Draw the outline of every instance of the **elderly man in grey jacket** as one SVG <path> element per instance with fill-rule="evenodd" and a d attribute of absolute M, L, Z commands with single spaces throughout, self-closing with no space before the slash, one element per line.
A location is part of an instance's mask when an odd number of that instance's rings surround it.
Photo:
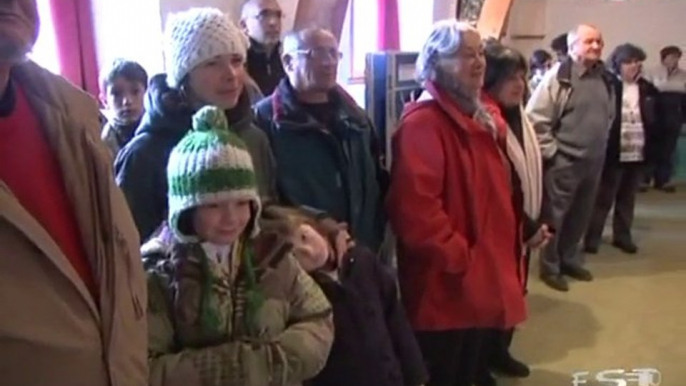
<path fill-rule="evenodd" d="M 584 259 L 580 243 L 590 219 L 605 155 L 610 126 L 615 110 L 613 90 L 609 76 L 600 60 L 603 47 L 602 33 L 591 25 L 581 25 L 568 33 L 569 57 L 552 68 L 534 91 L 527 105 L 527 112 L 536 130 L 544 160 L 545 170 L 544 174 L 545 198 L 544 215 L 546 222 L 554 226 L 556 236 L 543 252 L 541 258 L 541 279 L 549 286 L 560 291 L 568 291 L 568 284 L 563 275 L 584 281 L 592 281 L 592 274 L 583 267 Z"/>

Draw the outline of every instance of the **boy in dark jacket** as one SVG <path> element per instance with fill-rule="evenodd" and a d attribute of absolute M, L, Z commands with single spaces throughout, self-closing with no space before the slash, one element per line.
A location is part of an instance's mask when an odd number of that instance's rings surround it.
<path fill-rule="evenodd" d="M 375 256 L 369 249 L 355 245 L 343 225 L 324 214 L 310 209 L 293 209 L 273 206 L 265 209 L 264 218 L 286 220 L 294 245 L 294 253 L 301 266 L 308 272 L 320 286 L 333 307 L 335 332 L 334 343 L 325 368 L 314 378 L 306 382 L 307 386 L 421 386 L 429 379 L 420 351 L 398 296 L 394 275 Z"/>
<path fill-rule="evenodd" d="M 101 101 L 110 113 L 102 131 L 101 136 L 114 157 L 133 137 L 136 129 L 140 123 L 145 111 L 143 102 L 148 82 L 148 75 L 144 68 L 137 62 L 121 59 L 116 59 L 105 73 L 101 81 Z"/>

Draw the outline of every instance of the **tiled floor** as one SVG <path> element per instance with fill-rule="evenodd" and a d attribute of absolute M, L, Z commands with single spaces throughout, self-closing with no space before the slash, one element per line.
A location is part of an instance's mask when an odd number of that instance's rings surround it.
<path fill-rule="evenodd" d="M 532 366 L 532 376 L 522 380 L 500 380 L 498 385 L 567 386 L 573 384 L 571 374 L 577 371 L 590 371 L 592 376 L 598 371 L 608 369 L 656 368 L 662 372 L 662 386 L 686 386 L 686 273 L 686 186 L 682 186 L 680 193 L 670 195 L 658 192 L 640 194 L 635 227 L 635 238 L 641 250 L 638 255 L 626 255 L 606 243 L 602 247 L 599 255 L 588 256 L 588 266 L 597 278 L 591 283 L 572 282 L 570 293 L 555 292 L 542 284 L 537 278 L 536 268 L 532 269 L 529 300 L 530 314 L 528 322 L 520 328 L 515 337 L 512 353 Z M 585 385 L 614 385 L 590 380 Z M 641 385 L 635 381 L 629 381 L 626 386 Z"/>

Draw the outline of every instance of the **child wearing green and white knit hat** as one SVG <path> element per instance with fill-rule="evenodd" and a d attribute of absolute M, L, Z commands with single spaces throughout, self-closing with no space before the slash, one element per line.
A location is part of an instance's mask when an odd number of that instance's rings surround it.
<path fill-rule="evenodd" d="M 192 129 L 172 150 L 167 167 L 169 214 L 168 224 L 177 241 L 191 247 L 199 245 L 202 251 L 196 248 L 202 272 L 202 283 L 203 293 L 201 322 L 208 330 L 220 331 L 228 318 L 222 297 L 211 291 L 213 282 L 220 282 L 226 278 L 233 282 L 240 270 L 244 271 L 247 282 L 246 295 L 246 317 L 249 325 L 263 302 L 262 294 L 257 288 L 253 247 L 250 239 L 259 234 L 258 224 L 261 208 L 252 161 L 244 143 L 230 131 L 224 112 L 215 106 L 205 106 L 193 116 Z"/>
<path fill-rule="evenodd" d="M 169 213 L 169 226 L 179 241 L 188 242 L 207 241 L 198 239 L 197 232 L 190 231 L 178 222 L 186 210 L 206 205 L 218 205 L 230 199 L 249 200 L 251 205 L 251 218 L 248 231 L 251 237 L 257 235 L 259 231 L 256 220 L 259 216 L 261 208 L 252 160 L 243 141 L 230 131 L 224 112 L 217 107 L 207 106 L 198 111 L 193 117 L 193 128 L 175 147 L 170 155 L 167 168 Z"/>
<path fill-rule="evenodd" d="M 215 107 L 204 107 L 193 116 L 192 129 L 172 150 L 167 167 L 169 212 L 166 227 L 143 246 L 141 252 L 148 277 L 148 312 L 151 379 L 158 384 L 208 385 L 283 386 L 300 384 L 316 375 L 326 362 L 333 339 L 333 325 L 330 305 L 318 286 L 300 267 L 293 255 L 289 236 L 280 232 L 282 225 L 265 222 L 260 230 L 256 227 L 261 210 L 252 162 L 243 142 L 230 131 L 223 111 Z"/>

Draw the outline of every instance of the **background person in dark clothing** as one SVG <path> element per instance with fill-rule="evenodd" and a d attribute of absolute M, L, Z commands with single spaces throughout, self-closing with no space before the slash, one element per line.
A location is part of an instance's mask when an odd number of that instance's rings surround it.
<path fill-rule="evenodd" d="M 529 256 L 531 248 L 539 247 L 550 239 L 551 235 L 547 225 L 538 223 L 543 196 L 541 155 L 535 132 L 522 107 L 526 86 L 527 63 L 525 58 L 517 51 L 507 47 L 496 41 L 491 41 L 485 45 L 486 71 L 484 81 L 484 98 L 486 106 L 496 121 L 501 120 L 508 128 L 506 143 L 506 152 L 512 167 L 512 193 L 520 223 L 523 223 L 520 248 L 524 262 L 523 273 L 528 279 Z M 488 370 L 509 376 L 526 377 L 530 372 L 528 366 L 512 357 L 509 351 L 515 328 L 504 330 L 492 330 L 484 344 L 485 360 L 478 379 L 478 386 L 496 385 Z"/>
<path fill-rule="evenodd" d="M 306 205 L 329 213 L 338 221 L 348 223 L 352 235 L 361 243 L 377 252 L 383 239 L 384 223 L 381 202 L 385 172 L 381 166 L 380 153 L 373 126 L 366 114 L 336 82 L 337 69 L 341 56 L 336 38 L 330 31 L 314 28 L 288 34 L 284 41 L 284 63 L 289 77 L 284 78 L 273 94 L 256 105 L 258 126 L 267 133 L 278 167 L 277 184 L 279 197 L 284 204 L 296 206 Z"/>
<path fill-rule="evenodd" d="M 116 59 L 105 72 L 101 80 L 101 102 L 104 106 L 111 113 L 103 129 L 101 136 L 111 152 L 114 159 L 118 152 L 132 139 L 145 111 L 144 106 L 144 95 L 147 89 L 148 81 L 148 75 L 144 68 L 137 62 L 121 59 Z"/>
<path fill-rule="evenodd" d="M 614 82 L 617 110 L 608 141 L 607 151 L 594 211 L 585 238 L 585 248 L 587 253 L 597 253 L 606 219 L 610 209 L 614 205 L 613 230 L 613 245 L 627 253 L 636 253 L 638 249 L 633 240 L 631 230 L 634 214 L 635 197 L 643 177 L 644 164 L 651 153 L 653 136 L 658 126 L 656 120 L 661 115 L 656 111 L 657 105 L 658 91 L 652 84 L 641 77 L 641 66 L 647 55 L 640 47 L 627 43 L 616 47 L 610 56 L 608 63 L 609 69 L 616 77 Z"/>
<path fill-rule="evenodd" d="M 285 222 L 294 245 L 293 252 L 303 269 L 308 272 L 322 289 L 333 308 L 335 331 L 333 346 L 325 367 L 319 374 L 303 384 L 307 386 L 417 386 L 425 384 L 428 377 L 419 348 L 398 295 L 395 276 L 368 248 L 355 245 L 344 226 L 324 213 L 312 210 L 270 206 L 265 208 L 263 219 Z"/>
<path fill-rule="evenodd" d="M 676 46 L 667 46 L 660 51 L 661 65 L 656 69 L 648 73 L 647 77 L 660 91 L 659 103 L 662 116 L 659 129 L 655 132 L 655 160 L 647 176 L 648 184 L 652 178 L 655 189 L 670 193 L 676 192 L 675 186 L 670 183 L 674 173 L 675 165 L 675 154 L 680 133 L 683 125 L 686 121 L 686 71 L 678 66 L 683 52 Z"/>
<path fill-rule="evenodd" d="M 224 109 L 231 129 L 246 143 L 255 167 L 259 193 L 262 198 L 271 198 L 274 185 L 274 161 L 265 135 L 253 125 L 253 114 L 249 98 L 244 86 L 245 78 L 245 60 L 248 41 L 242 32 L 219 10 L 204 8 L 195 8 L 170 17 L 166 30 L 167 47 L 165 52 L 169 73 L 157 75 L 152 78 L 146 99 L 146 114 L 132 141 L 120 151 L 115 162 L 116 181 L 125 194 L 141 237 L 141 242 L 145 242 L 162 224 L 168 212 L 166 169 L 170 152 L 191 127 L 191 119 L 194 112 L 206 105 L 213 105 Z"/>
<path fill-rule="evenodd" d="M 553 63 L 553 57 L 547 51 L 542 49 L 538 49 L 533 52 L 530 60 L 529 73 L 529 91 L 534 90 L 540 82 L 545 74 L 551 67 Z"/>
<path fill-rule="evenodd" d="M 281 46 L 280 42 L 281 36 L 283 13 L 279 4 L 276 0 L 248 0 L 242 8 L 241 25 L 250 38 L 250 46 L 248 50 L 247 63 L 248 72 L 257 84 L 263 95 L 267 96 L 271 94 L 285 75 L 281 58 Z"/>
<path fill-rule="evenodd" d="M 550 47 L 556 56 L 556 60 L 559 62 L 562 62 L 566 60 L 568 56 L 568 52 L 567 33 L 563 33 L 554 38 L 551 42 Z"/>

